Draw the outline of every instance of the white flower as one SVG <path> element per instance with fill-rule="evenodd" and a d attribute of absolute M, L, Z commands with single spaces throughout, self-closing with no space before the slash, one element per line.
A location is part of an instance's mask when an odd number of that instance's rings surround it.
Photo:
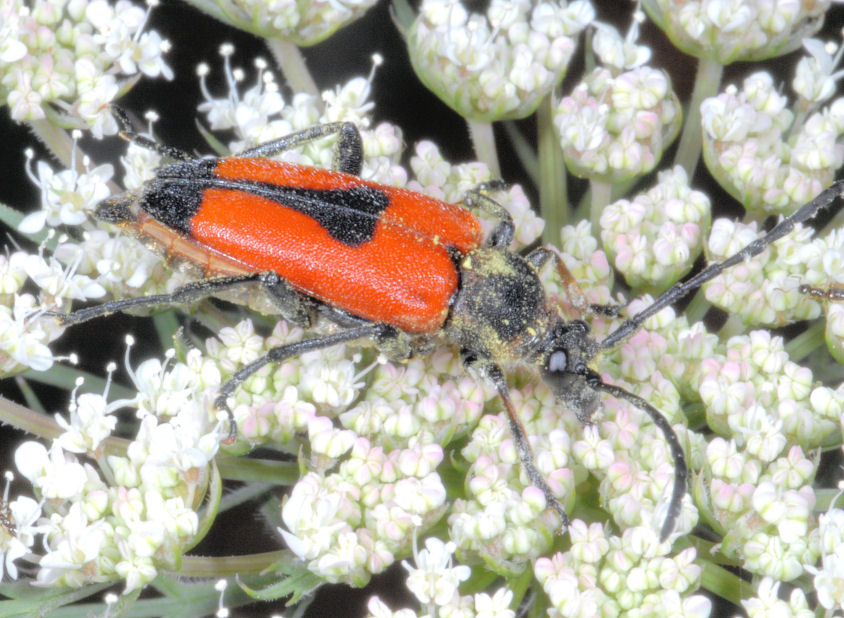
<path fill-rule="evenodd" d="M 38 179 L 29 171 L 29 176 L 42 191 L 42 209 L 24 218 L 18 227 L 22 231 L 30 234 L 41 230 L 45 224 L 51 227 L 62 225 L 78 225 L 83 222 L 98 203 L 111 193 L 107 183 L 113 175 L 113 167 L 108 163 L 81 173 L 71 168 L 56 173 L 43 161 L 37 162 Z"/>
<path fill-rule="evenodd" d="M 6 505 L 5 500 L 2 504 L 3 511 L 0 515 L 0 552 L 4 558 L 0 562 L 0 576 L 7 572 L 12 579 L 17 579 L 17 567 L 13 562 L 29 552 L 34 542 L 34 535 L 47 531 L 49 527 L 45 525 L 35 525 L 41 517 L 41 505 L 33 499 L 26 496 L 21 496 Z"/>
<path fill-rule="evenodd" d="M 70 419 L 69 423 L 62 415 L 55 414 L 56 423 L 65 431 L 59 437 L 56 442 L 64 449 L 71 452 L 82 453 L 95 450 L 102 441 L 110 435 L 116 425 L 117 419 L 111 413 L 120 408 L 123 404 L 119 402 L 109 405 L 102 395 L 90 393 L 85 393 L 75 398 L 70 408 Z"/>
<path fill-rule="evenodd" d="M 420 602 L 424 604 L 432 602 L 441 606 L 450 603 L 457 594 L 457 588 L 460 582 L 468 579 L 471 574 L 471 569 L 465 565 L 452 566 L 452 555 L 456 547 L 452 542 L 446 543 L 435 537 L 429 537 L 425 543 L 426 549 L 414 554 L 415 566 L 411 566 L 409 562 L 403 560 L 402 564 L 408 571 L 407 586 Z"/>
<path fill-rule="evenodd" d="M 837 49 L 833 46 L 833 53 L 838 52 L 833 57 L 827 45 L 820 40 L 808 38 L 803 41 L 803 45 L 810 55 L 802 58 L 798 63 L 792 84 L 794 91 L 810 102 L 819 103 L 831 97 L 836 91 L 836 83 L 844 74 L 844 70 L 833 72 L 836 66 L 841 59 L 843 47 Z"/>
<path fill-rule="evenodd" d="M 0 304 L 0 358 L 0 371 L 7 373 L 18 370 L 22 367 L 29 367 L 37 371 L 45 371 L 52 367 L 55 357 L 46 344 L 59 336 L 63 331 L 52 318 L 46 319 L 39 319 L 32 314 L 38 309 L 34 296 L 27 294 L 15 295 L 13 309 Z"/>
<path fill-rule="evenodd" d="M 42 444 L 32 441 L 28 441 L 21 444 L 15 451 L 15 463 L 20 473 L 29 480 L 34 487 L 40 490 L 42 496 L 47 499 L 70 500 L 79 499 L 89 477 L 84 465 L 78 463 L 72 454 L 66 454 L 59 445 L 54 444 L 49 451 Z"/>

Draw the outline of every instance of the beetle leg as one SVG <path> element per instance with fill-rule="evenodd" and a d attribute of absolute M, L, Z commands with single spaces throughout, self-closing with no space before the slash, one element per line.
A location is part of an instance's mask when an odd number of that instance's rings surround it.
<path fill-rule="evenodd" d="M 161 144 L 149 138 L 139 134 L 135 131 L 129 118 L 125 111 L 117 105 L 112 105 L 111 110 L 121 126 L 120 136 L 128 141 L 135 143 L 140 146 L 156 152 L 165 157 L 177 160 L 188 161 L 195 159 L 196 157 L 188 153 L 177 148 Z"/>
<path fill-rule="evenodd" d="M 550 246 L 536 248 L 524 257 L 537 270 L 543 267 L 549 259 L 553 261 L 562 285 L 571 304 L 577 309 L 583 312 L 588 311 L 595 314 L 610 317 L 615 317 L 619 315 L 619 306 L 612 304 L 597 304 L 589 303 L 577 281 L 565 265 L 564 261 L 557 249 Z"/>
<path fill-rule="evenodd" d="M 296 147 L 302 144 L 335 134 L 339 134 L 335 159 L 335 168 L 342 172 L 354 175 L 359 175 L 363 164 L 363 148 L 361 136 L 355 124 L 348 122 L 337 122 L 318 125 L 290 134 L 230 156 L 239 158 L 252 157 L 271 157 Z"/>
<path fill-rule="evenodd" d="M 121 299 L 83 308 L 67 313 L 47 311 L 42 314 L 57 317 L 63 326 L 73 325 L 106 315 L 134 308 L 170 305 L 189 304 L 210 296 L 218 295 L 242 286 L 261 285 L 285 318 L 298 324 L 310 324 L 309 314 L 310 308 L 301 294 L 297 292 L 283 279 L 273 272 L 261 272 L 220 278 L 204 279 L 189 283 L 169 293 Z"/>
<path fill-rule="evenodd" d="M 363 339 L 388 337 L 394 329 L 390 326 L 378 323 L 367 323 L 367 324 L 345 330 L 332 334 L 278 346 L 269 350 L 265 355 L 246 365 L 232 375 L 220 388 L 214 403 L 215 407 L 226 412 L 230 425 L 228 443 L 233 442 L 236 437 L 237 431 L 236 423 L 232 412 L 227 403 L 227 399 L 243 381 L 269 363 L 279 363 L 287 359 L 310 351 L 322 349 L 349 342 Z"/>
<path fill-rule="evenodd" d="M 278 313 L 285 319 L 299 326 L 308 327 L 312 324 L 314 311 L 318 303 L 313 299 L 299 292 L 285 279 L 272 272 L 265 272 L 259 282 L 274 306 L 278 309 Z"/>
<path fill-rule="evenodd" d="M 271 157 L 311 141 L 334 134 L 339 134 L 335 160 L 335 168 L 345 173 L 359 176 L 363 162 L 363 148 L 361 136 L 355 124 L 350 122 L 335 122 L 315 126 L 293 133 L 229 156 L 238 157 Z M 121 126 L 120 136 L 127 140 L 172 159 L 184 161 L 191 161 L 197 157 L 177 148 L 161 144 L 136 132 L 126 112 L 115 104 L 111 109 Z"/>
<path fill-rule="evenodd" d="M 509 428 L 514 440 L 521 464 L 531 483 L 542 491 L 546 500 L 546 504 L 555 510 L 560 518 L 563 532 L 568 526 L 569 519 L 563 507 L 552 491 L 541 472 L 536 468 L 534 454 L 526 434 L 524 426 L 511 400 L 505 376 L 499 366 L 491 362 L 481 360 L 471 355 L 466 355 L 464 350 L 463 362 L 465 366 L 476 368 L 491 381 L 496 388 L 507 412 Z"/>
<path fill-rule="evenodd" d="M 524 427 L 512 402 L 504 375 L 500 368 L 492 362 L 483 366 L 483 372 L 492 382 L 498 391 L 507 411 L 509 427 L 514 440 L 521 463 L 531 483 L 542 491 L 545 497 L 547 505 L 554 509 L 561 519 L 562 530 L 568 527 L 569 519 L 564 509 L 552 491 L 544 477 L 536 467 L 534 461 L 534 454 L 527 437 Z"/>
<path fill-rule="evenodd" d="M 67 313 L 48 311 L 43 314 L 58 317 L 61 324 L 65 326 L 81 323 L 97 317 L 103 316 L 133 308 L 192 303 L 198 300 L 241 285 L 260 283 L 265 273 L 250 274 L 214 279 L 205 279 L 189 283 L 169 293 L 121 299 L 83 308 Z"/>
<path fill-rule="evenodd" d="M 510 214 L 500 203 L 488 196 L 489 192 L 505 190 L 508 184 L 500 180 L 492 180 L 478 185 L 466 193 L 463 202 L 466 207 L 481 210 L 498 220 L 498 223 L 486 242 L 487 247 L 505 249 L 511 244 L 514 237 L 514 224 Z"/>

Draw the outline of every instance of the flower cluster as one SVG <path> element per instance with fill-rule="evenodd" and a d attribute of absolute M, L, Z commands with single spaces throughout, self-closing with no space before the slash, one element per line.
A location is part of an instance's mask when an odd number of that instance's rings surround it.
<path fill-rule="evenodd" d="M 756 577 L 742 604 L 749 615 L 810 613 L 808 599 L 832 612 L 844 603 L 844 510 L 813 511 L 832 492 L 818 487 L 820 451 L 842 441 L 844 386 L 821 386 L 794 347 L 762 330 L 726 338 L 748 324 L 781 325 L 826 314 L 832 352 L 844 357 L 844 235 L 839 229 L 819 238 L 800 227 L 708 284 L 705 297 L 735 314 L 719 338 L 693 319 L 704 303 L 693 299 L 688 317 L 665 307 L 619 344 L 590 359 L 590 375 L 630 393 L 631 398 L 603 396 L 590 419 L 577 419 L 536 371 L 546 359 L 527 356 L 502 369 L 537 469 L 573 521 L 561 542 L 559 517 L 526 473 L 498 392 L 483 376 L 467 374 L 447 330 L 412 339 L 418 354 L 406 359 L 407 338 L 355 341 L 266 363 L 267 351 L 336 332 L 345 325 L 329 304 L 299 325 L 286 322 L 278 300 L 259 286 L 220 295 L 272 318 L 237 319 L 229 306 L 199 304 L 195 320 L 217 334 L 205 341 L 185 335 L 197 349 L 174 351 L 127 371 L 135 389 L 121 401 L 75 389 L 52 443 L 25 442 L 16 452 L 16 468 L 33 486 L 33 496 L 0 499 L 0 572 L 15 578 L 25 562 L 43 587 L 125 582 L 126 599 L 160 575 L 210 563 L 184 558 L 223 507 L 221 481 L 229 473 L 291 485 L 276 511 L 280 552 L 268 573 L 294 575 L 282 584 L 295 598 L 321 581 L 361 586 L 406 556 L 407 586 L 422 608 L 392 610 L 376 596 L 368 602 L 372 618 L 513 617 L 527 586 L 537 587 L 550 615 L 704 616 L 712 609 L 699 586 L 724 595 L 734 583 L 724 568 L 703 572 L 707 564 L 734 564 Z M 832 102 L 844 49 L 808 39 L 794 79 L 795 105 L 779 94 L 771 77 L 760 72 L 702 104 L 704 156 L 714 176 L 749 208 L 752 224 L 717 221 L 710 228 L 709 199 L 690 188 L 682 166 L 661 173 L 655 188 L 604 208 L 610 192 L 654 168 L 680 128 L 680 105 L 664 72 L 650 67 L 651 51 L 636 42 L 642 15 L 636 2 L 633 23 L 624 37 L 612 26 L 594 23 L 590 47 L 600 63 L 569 96 L 540 110 L 541 150 L 559 137 L 568 169 L 592 180 L 592 220 L 560 229 L 558 269 L 546 263 L 539 272 L 551 316 L 588 321 L 595 342 L 654 301 L 647 295 L 630 301 L 613 294 L 613 264 L 637 294 L 659 294 L 688 272 L 705 243 L 709 261 L 724 259 L 760 235 L 758 220 L 788 212 L 815 196 L 844 161 L 844 97 Z M 113 192 L 111 166 L 95 166 L 78 151 L 76 134 L 69 171 L 29 162 L 27 172 L 42 194 L 41 209 L 23 218 L 17 229 L 40 244 L 34 255 L 18 249 L 0 257 L 0 372 L 50 368 L 56 359 L 47 345 L 64 331 L 54 317 L 75 302 L 108 296 L 123 298 L 173 291 L 201 270 L 90 218 L 94 208 Z M 138 72 L 169 77 L 159 35 L 145 31 L 145 12 L 124 0 L 61 0 L 32 3 L 10 0 L 0 10 L 0 87 L 16 119 L 88 127 L 95 136 L 116 131 L 107 105 Z M 412 61 L 424 82 L 473 123 L 528 115 L 560 83 L 572 55 L 575 37 L 595 19 L 590 2 L 493 0 L 483 16 L 452 0 L 425 0 L 407 34 Z M 469 191 L 491 180 L 495 161 L 451 165 L 431 141 L 418 144 L 402 167 L 403 138 L 397 126 L 373 123 L 372 72 L 321 94 L 284 95 L 266 61 L 256 60 L 252 77 L 232 66 L 233 47 L 222 45 L 224 93 L 211 92 L 208 65 L 198 66 L 205 134 L 216 151 L 237 153 L 325 122 L 353 121 L 361 131 L 365 156 L 361 177 L 459 203 Z M 781 54 L 815 29 L 828 2 L 685 1 L 642 0 L 646 8 L 681 46 L 702 57 L 701 65 Z M 297 44 L 318 42 L 366 10 L 370 0 L 332 0 L 313 3 L 189 0 L 251 32 Z M 517 249 L 534 246 L 546 223 L 534 213 L 521 186 L 489 193 L 513 217 Z M 656 413 L 635 397 L 651 404 L 675 433 L 688 465 L 688 488 L 669 539 L 658 541 L 678 471 L 677 453 Z M 132 144 L 124 161 L 127 197 L 137 196 L 162 163 L 161 153 Z M 286 161 L 331 169 L 337 158 L 336 137 L 329 135 L 276 155 Z M 138 432 L 126 441 L 114 437 L 117 409 L 136 409 Z M 683 539 L 701 522 L 720 542 L 690 547 Z M 216 403 L 222 383 L 238 439 L 224 440 L 231 425 Z M 477 212 L 488 232 L 495 223 L 495 205 L 481 200 Z M 460 594 L 494 577 L 504 580 L 486 592 Z M 279 453 L 290 461 L 259 461 L 257 449 Z M 779 599 L 781 582 L 802 587 Z M 592 233 L 600 222 L 605 253 Z M 702 135 L 695 121 L 683 135 Z"/>
<path fill-rule="evenodd" d="M 814 584 L 818 594 L 818 602 L 829 611 L 844 606 L 844 510 L 831 507 L 826 513 L 819 516 L 818 521 L 818 540 L 821 556 L 821 563 L 818 568 L 812 563 L 804 565 L 805 569 L 814 576 Z"/>
<path fill-rule="evenodd" d="M 514 594 L 504 586 L 491 595 L 483 592 L 465 596 L 459 594 L 458 585 L 470 577 L 471 571 L 469 567 L 464 565 L 452 566 L 452 558 L 455 548 L 453 543 L 444 543 L 436 537 L 429 537 L 425 543 L 425 549 L 419 551 L 414 541 L 413 551 L 415 566 L 404 560 L 402 565 L 408 570 L 407 587 L 428 611 L 419 614 L 409 609 L 402 609 L 394 612 L 377 597 L 371 597 L 368 606 L 370 613 L 368 618 L 432 618 L 436 616 L 457 618 L 475 616 L 486 618 L 515 618 L 515 612 L 509 608 Z"/>
<path fill-rule="evenodd" d="M 790 214 L 799 206 L 811 200 L 834 179 L 836 170 L 844 163 L 844 98 L 837 99 L 826 108 L 811 113 L 811 109 L 834 93 L 834 88 L 827 85 L 832 79 L 833 63 L 821 46 L 811 45 L 816 57 L 823 54 L 826 62 L 813 62 L 814 70 L 799 70 L 794 89 L 802 95 L 796 107 L 805 111 L 795 114 L 787 98 L 779 92 L 772 76 L 764 72 L 755 73 L 744 80 L 741 90 L 729 85 L 721 95 L 705 99 L 701 106 L 703 133 L 703 155 L 708 168 L 723 187 L 745 206 L 750 217 L 760 219 L 772 214 Z"/>
<path fill-rule="evenodd" d="M 841 393 L 827 387 L 814 385 L 811 371 L 789 360 L 781 338 L 772 336 L 768 331 L 753 331 L 747 335 L 736 336 L 728 340 L 722 355 L 717 355 L 704 362 L 700 394 L 706 408 L 708 425 L 720 435 L 732 435 L 742 444 L 745 440 L 763 450 L 754 454 L 767 462 L 777 457 L 786 443 L 797 444 L 808 450 L 820 446 L 829 436 L 837 434 L 842 406 Z"/>
<path fill-rule="evenodd" d="M 296 483 L 282 510 L 282 518 L 286 527 L 278 529 L 289 548 L 306 563 L 311 571 L 330 582 L 344 582 L 359 586 L 365 585 L 372 574 L 380 573 L 393 564 L 397 555 L 406 554 L 417 527 L 428 528 L 440 518 L 445 509 L 446 490 L 435 469 L 443 458 L 442 448 L 436 444 L 423 444 L 413 440 L 407 449 L 396 449 L 388 452 L 364 438 L 353 438 L 346 459 L 332 474 L 309 472 Z M 319 443 L 319 436 L 315 436 L 311 443 L 315 448 Z M 334 451 L 338 457 L 346 453 Z"/>
<path fill-rule="evenodd" d="M 20 251 L 0 257 L 0 360 L 0 370 L 5 376 L 28 367 L 41 371 L 49 370 L 55 358 L 46 345 L 60 336 L 65 329 L 52 317 L 43 312 L 68 310 L 71 302 L 102 298 L 108 292 L 120 298 L 146 293 L 153 289 L 162 290 L 186 280 L 183 275 L 172 276 L 162 267 L 161 258 L 133 238 L 116 238 L 105 231 L 91 228 L 89 217 L 99 202 L 110 194 L 109 182 L 114 172 L 109 163 L 92 168 L 86 156 L 77 170 L 77 150 L 74 142 L 70 168 L 56 172 L 46 162 L 38 161 L 35 172 L 27 166 L 28 177 L 41 190 L 41 208 L 24 217 L 17 228 L 20 232 L 36 237 L 48 228 L 46 238 L 56 244 L 51 256 L 43 246 L 35 255 Z M 55 228 L 77 229 L 76 241 L 65 234 L 55 238 Z"/>
<path fill-rule="evenodd" d="M 575 38 L 594 18 L 594 10 L 589 2 L 584 0 L 532 3 L 522 0 L 515 2 L 492 0 L 485 16 L 467 11 L 462 4 L 453 0 L 425 0 L 420 7 L 418 15 L 406 36 L 411 62 L 420 80 L 447 104 L 467 118 L 478 121 L 489 121 L 525 117 L 534 111 L 543 97 L 562 80 L 575 48 Z"/>
<path fill-rule="evenodd" d="M 414 155 L 410 158 L 410 167 L 415 177 L 407 183 L 408 188 L 453 203 L 461 202 L 468 192 L 493 179 L 489 169 L 484 163 L 474 162 L 452 165 L 443 158 L 436 145 L 428 141 L 416 143 Z M 520 185 L 513 185 L 506 189 L 495 193 L 495 200 L 505 206 L 512 218 L 515 228 L 514 248 L 529 246 L 542 233 L 545 223 L 535 212 Z M 492 230 L 493 225 L 498 222 L 478 211 L 488 232 Z"/>
<path fill-rule="evenodd" d="M 608 397 L 604 402 L 600 421 L 594 426 L 584 428 L 572 447 L 575 459 L 600 480 L 599 492 L 607 510 L 622 529 L 639 526 L 658 530 L 665 519 L 670 492 L 675 478 L 675 462 L 663 434 L 641 410 L 628 402 Z M 665 310 L 652 318 L 646 326 L 614 351 L 602 369 L 613 376 L 611 381 L 650 402 L 666 418 L 683 445 L 690 467 L 695 468 L 694 453 L 701 438 L 686 427 L 681 405 L 681 394 L 672 381 L 681 379 L 705 348 L 691 349 L 681 343 L 674 343 L 665 332 L 682 331 L 683 319 L 672 320 L 673 312 Z M 697 509 L 686 495 L 673 535 L 681 535 L 695 527 L 698 518 Z M 641 300 L 630 304 L 631 312 L 648 301 Z M 679 342 L 688 342 L 690 337 L 685 337 Z M 679 368 L 677 376 L 669 373 Z M 610 382 L 609 375 L 602 378 Z"/>
<path fill-rule="evenodd" d="M 204 114 L 212 131 L 232 131 L 236 137 L 228 145 L 229 151 L 235 153 L 317 125 L 340 120 L 354 122 L 360 130 L 366 156 L 362 176 L 387 184 L 402 184 L 407 182 L 407 172 L 397 164 L 403 145 L 401 131 L 395 126 L 385 122 L 371 129 L 371 113 L 374 106 L 370 99 L 373 74 L 368 77 L 357 77 L 334 89 L 323 92 L 321 98 L 301 93 L 294 95 L 289 102 L 284 99 L 273 74 L 266 70 L 266 61 L 260 58 L 255 61 L 257 71 L 254 84 L 244 88 L 244 70 L 232 68 L 229 60 L 235 49 L 229 44 L 223 44 L 220 48 L 228 91 L 218 97 L 211 93 L 205 80 L 211 69 L 205 64 L 199 65 L 197 71 L 204 100 L 197 108 Z M 284 161 L 331 168 L 334 163 L 335 153 L 330 140 L 316 140 L 282 153 L 279 158 Z M 374 66 L 380 63 L 380 57 L 374 56 Z"/>
<path fill-rule="evenodd" d="M 711 497 L 702 516 L 724 535 L 722 550 L 727 556 L 742 556 L 745 569 L 789 582 L 802 574 L 804 564 L 812 564 L 818 555 L 817 545 L 808 534 L 813 526 L 811 513 L 816 499 L 812 485 L 819 460 L 806 455 L 833 436 L 839 436 L 842 411 L 842 390 L 813 385 L 811 372 L 789 361 L 781 340 L 764 331 L 755 331 L 748 335 L 733 337 L 727 343 L 723 356 L 717 355 L 703 361 L 700 393 L 709 427 L 728 438 L 716 438 L 707 444 L 704 462 L 708 486 L 704 491 Z"/>
<path fill-rule="evenodd" d="M 151 581 L 161 569 L 178 570 L 183 552 L 198 540 L 194 538 L 199 529 L 198 508 L 202 503 L 210 480 L 210 464 L 217 451 L 220 438 L 216 428 L 209 426 L 205 389 L 215 387 L 205 383 L 198 373 L 180 362 L 169 367 L 151 359 L 130 373 L 139 394 L 132 400 L 107 401 L 107 393 L 74 395 L 70 408 L 70 419 L 56 418 L 64 430 L 48 449 L 39 442 L 24 442 L 15 453 L 16 467 L 31 482 L 43 510 L 40 518 L 33 508 L 20 518 L 21 497 L 17 501 L 17 539 L 30 547 L 32 535 L 43 534 L 45 551 L 37 558 L 37 584 L 78 587 L 97 582 L 125 580 L 127 592 L 139 589 Z M 121 455 L 106 454 L 105 443 L 116 426 L 115 410 L 128 406 L 136 407 L 141 418 L 138 433 Z M 21 556 L 13 544 L 5 547 L 8 559 Z M 199 353 L 190 355 L 197 361 Z"/>
<path fill-rule="evenodd" d="M 451 537 L 457 545 L 457 553 L 461 560 L 472 563 L 481 559 L 491 568 L 502 575 L 522 572 L 528 563 L 549 549 L 560 526 L 559 518 L 548 509 L 543 493 L 531 484 L 525 474 L 504 413 L 482 417 L 462 453 L 470 465 L 466 477 L 467 497 L 456 499 L 448 519 Z M 580 429 L 573 414 L 560 410 L 547 386 L 526 384 L 511 394 L 536 456 L 536 465 L 568 512 L 573 507 L 575 498 L 575 477 L 570 435 Z"/>
<path fill-rule="evenodd" d="M 60 236 L 58 249 L 48 256 L 43 245 L 36 255 L 18 251 L 0 257 L 0 375 L 10 375 L 28 367 L 41 371 L 49 370 L 55 358 L 47 345 L 65 331 L 53 318 L 41 319 L 41 308 L 67 308 L 72 300 L 84 300 L 102 297 L 106 291 L 102 283 L 89 276 L 89 264 L 81 252 L 72 251 Z M 28 234 L 36 234 L 46 226 L 78 225 L 86 221 L 87 214 L 109 191 L 106 183 L 112 175 L 112 166 L 104 165 L 91 169 L 87 157 L 81 164 L 85 171 L 65 170 L 57 173 L 43 161 L 37 164 L 37 175 L 27 166 L 28 176 L 41 190 L 43 208 L 22 219 L 18 230 Z M 52 228 L 47 238 L 55 242 L 55 232 Z M 75 165 L 76 151 L 74 146 L 72 158 Z"/>
<path fill-rule="evenodd" d="M 704 596 L 693 594 L 699 586 L 702 570 L 694 561 L 697 553 L 690 547 L 673 556 L 667 556 L 669 546 L 658 542 L 655 531 L 648 527 L 629 528 L 620 536 L 611 535 L 600 523 L 587 524 L 580 520 L 574 520 L 569 527 L 571 546 L 568 551 L 536 560 L 534 572 L 559 616 L 612 616 L 616 615 L 641 616 L 702 617 L 709 616 L 711 601 Z"/>
<path fill-rule="evenodd" d="M 154 31 L 144 31 L 148 13 L 127 0 L 119 0 L 115 6 L 104 0 L 38 2 L 31 8 L 22 0 L 3 2 L 0 12 L 0 83 L 12 117 L 19 121 L 33 121 L 57 112 L 71 124 L 83 126 L 97 136 L 116 133 L 117 126 L 107 107 L 117 97 L 122 85 L 119 79 L 125 80 L 139 74 L 170 79 L 173 74 L 162 58 L 170 45 Z"/>
<path fill-rule="evenodd" d="M 779 589 L 781 583 L 769 577 L 763 577 L 757 584 L 756 597 L 742 600 L 741 603 L 750 618 L 765 618 L 774 615 L 790 616 L 796 618 L 813 618 L 817 615 L 810 607 L 804 591 L 799 588 L 793 588 L 787 602 L 779 597 Z"/>
<path fill-rule="evenodd" d="M 606 66 L 597 68 L 585 76 L 579 85 L 557 105 L 554 118 L 568 169 L 575 175 L 608 182 L 617 182 L 637 177 L 653 170 L 662 154 L 679 132 L 682 115 L 681 106 L 671 87 L 669 76 L 664 71 L 639 65 L 647 59 L 643 54 L 624 53 L 625 42 L 610 26 L 602 26 L 602 38 L 610 38 L 618 44 L 603 43 L 596 51 L 604 53 Z M 631 64 L 635 66 L 623 72 Z"/>
<path fill-rule="evenodd" d="M 736 318 L 749 325 L 780 326 L 799 320 L 812 319 L 820 316 L 822 300 L 801 292 L 801 285 L 828 287 L 832 283 L 844 280 L 844 233 L 837 229 L 823 237 L 812 238 L 812 228 L 798 226 L 797 230 L 770 245 L 764 252 L 726 271 L 716 278 L 704 285 L 706 299 L 714 304 L 727 310 Z M 713 224 L 706 248 L 709 261 L 722 260 L 740 249 L 759 235 L 759 228 L 756 223 L 745 224 L 727 219 L 717 219 Z M 841 341 L 842 328 L 835 303 L 829 303 L 831 342 Z"/>
<path fill-rule="evenodd" d="M 656 186 L 630 200 L 622 199 L 606 207 L 601 214 L 601 239 L 609 257 L 631 287 L 653 293 L 664 291 L 689 271 L 703 246 L 703 239 L 709 225 L 710 203 L 706 195 L 689 187 L 686 172 L 679 166 L 672 170 L 660 172 Z"/>
<path fill-rule="evenodd" d="M 297 2 L 293 0 L 278 0 L 271 2 L 264 0 L 188 0 L 192 4 L 234 26 L 270 40 L 277 39 L 291 42 L 300 46 L 310 46 L 322 42 L 341 28 L 358 19 L 378 0 L 316 0 L 305 2 Z"/>
<path fill-rule="evenodd" d="M 823 23 L 823 17 L 833 0 L 804 0 L 772 3 L 762 0 L 644 0 L 643 4 L 650 17 L 662 28 L 675 46 L 686 53 L 699 58 L 711 58 L 723 66 L 739 60 L 745 61 L 765 59 L 786 53 L 798 47 L 803 39 L 817 31 Z"/>

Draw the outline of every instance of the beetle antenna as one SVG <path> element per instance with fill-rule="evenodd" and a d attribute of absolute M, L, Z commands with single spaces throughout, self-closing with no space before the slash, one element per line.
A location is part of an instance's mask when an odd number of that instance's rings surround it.
<path fill-rule="evenodd" d="M 664 542 L 672 532 L 681 511 L 682 499 L 686 492 L 686 483 L 688 475 L 688 470 L 684 453 L 676 434 L 666 418 L 654 407 L 642 398 L 618 386 L 605 383 L 597 372 L 588 369 L 585 375 L 587 383 L 593 390 L 606 392 L 617 398 L 626 400 L 647 413 L 663 434 L 674 462 L 675 474 L 673 489 L 668 511 L 660 533 L 660 542 Z"/>
<path fill-rule="evenodd" d="M 791 215 L 783 219 L 764 235 L 754 240 L 742 249 L 723 261 L 711 264 L 686 281 L 677 283 L 666 291 L 639 313 L 626 320 L 598 344 L 602 350 L 611 348 L 637 331 L 645 321 L 665 307 L 674 303 L 704 283 L 714 278 L 727 269 L 760 253 L 770 244 L 791 232 L 798 223 L 802 223 L 812 218 L 821 210 L 825 208 L 837 198 L 844 196 L 844 180 L 838 180 L 808 203 L 802 206 Z"/>
<path fill-rule="evenodd" d="M 569 519 L 564 509 L 550 488 L 544 477 L 535 466 L 533 450 L 530 445 L 523 425 L 511 400 L 505 378 L 500 368 L 494 364 L 489 364 L 485 369 L 485 373 L 495 386 L 505 406 L 507 412 L 509 428 L 514 439 L 521 463 L 531 483 L 542 491 L 546 499 L 547 505 L 552 507 L 560 517 L 563 530 L 568 529 Z"/>
<path fill-rule="evenodd" d="M 110 108 L 115 118 L 121 126 L 119 134 L 121 137 L 146 149 L 154 151 L 163 156 L 182 161 L 189 161 L 196 158 L 195 157 L 177 148 L 158 143 L 153 139 L 147 137 L 136 132 L 128 115 L 122 108 L 116 105 L 111 105 Z"/>

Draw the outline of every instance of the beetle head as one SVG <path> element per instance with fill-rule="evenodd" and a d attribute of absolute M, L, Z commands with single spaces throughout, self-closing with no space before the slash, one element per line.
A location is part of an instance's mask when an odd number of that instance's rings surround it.
<path fill-rule="evenodd" d="M 589 326 L 581 320 L 566 322 L 558 318 L 541 346 L 540 355 L 543 379 L 553 391 L 558 399 L 574 412 L 581 422 L 587 422 L 598 407 L 600 400 L 599 394 L 589 386 L 587 378 L 594 373 L 588 368 L 588 364 L 597 352 L 597 345 L 589 335 Z"/>

